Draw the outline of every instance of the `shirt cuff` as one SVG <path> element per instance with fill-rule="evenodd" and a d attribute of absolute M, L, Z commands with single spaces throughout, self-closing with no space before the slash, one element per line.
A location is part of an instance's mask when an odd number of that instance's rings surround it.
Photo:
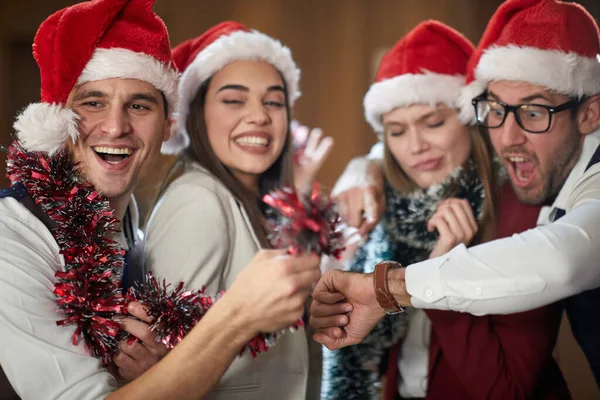
<path fill-rule="evenodd" d="M 412 297 L 411 301 L 414 307 L 421 308 L 430 308 L 432 303 L 438 302 L 445 297 L 443 292 L 440 271 L 441 266 L 447 261 L 447 256 L 443 256 L 428 260 L 408 266 L 406 270 L 405 276 L 407 291 Z"/>

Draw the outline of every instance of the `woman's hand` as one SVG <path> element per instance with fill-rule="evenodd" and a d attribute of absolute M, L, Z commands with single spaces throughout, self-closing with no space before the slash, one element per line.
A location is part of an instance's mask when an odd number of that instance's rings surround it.
<path fill-rule="evenodd" d="M 432 232 L 437 229 L 440 236 L 437 243 L 429 257 L 432 258 L 445 254 L 460 243 L 469 245 L 478 231 L 478 226 L 471 207 L 467 200 L 463 199 L 450 198 L 442 201 L 438 204 L 437 210 L 428 222 L 427 227 L 428 231 Z"/>
<path fill-rule="evenodd" d="M 294 145 L 294 185 L 298 191 L 302 191 L 309 187 L 320 169 L 330 153 L 333 146 L 333 140 L 330 136 L 322 138 L 322 131 L 318 127 L 311 130 L 308 127 L 299 125 L 297 122 L 292 124 L 292 134 Z"/>

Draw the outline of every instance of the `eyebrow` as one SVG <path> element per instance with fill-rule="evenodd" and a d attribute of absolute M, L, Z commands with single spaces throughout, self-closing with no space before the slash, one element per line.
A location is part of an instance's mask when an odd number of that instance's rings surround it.
<path fill-rule="evenodd" d="M 247 87 L 239 84 L 229 84 L 221 87 L 217 92 L 217 93 L 225 90 L 236 90 L 241 91 L 248 92 L 251 90 Z M 267 92 L 271 92 L 276 91 L 285 92 L 285 89 L 280 85 L 274 85 L 267 88 Z"/>
<path fill-rule="evenodd" d="M 544 100 L 552 104 L 552 100 L 540 93 L 535 93 L 531 95 L 521 98 L 520 101 L 522 104 L 525 103 L 529 103 L 535 100 L 540 99 Z M 488 91 L 488 96 L 493 97 L 494 100 L 501 102 L 500 98 L 497 95 L 490 91 Z"/>
<path fill-rule="evenodd" d="M 434 110 L 421 116 L 416 120 L 418 121 L 422 121 L 428 118 L 437 113 L 443 111 L 441 110 L 436 110 L 438 109 Z"/>
<path fill-rule="evenodd" d="M 237 84 L 229 84 L 221 87 L 217 92 L 217 93 L 225 90 L 235 90 L 249 92 L 249 88 L 248 88 L 245 86 Z"/>
<path fill-rule="evenodd" d="M 101 91 L 95 90 L 88 90 L 90 91 L 85 91 L 77 94 L 74 98 L 73 101 L 79 101 L 85 99 L 94 97 L 97 98 L 103 98 L 107 97 L 107 94 Z"/>
<path fill-rule="evenodd" d="M 156 105 L 160 105 L 157 97 L 152 94 L 148 93 L 136 93 L 131 96 L 130 101 L 143 100 L 152 103 Z"/>

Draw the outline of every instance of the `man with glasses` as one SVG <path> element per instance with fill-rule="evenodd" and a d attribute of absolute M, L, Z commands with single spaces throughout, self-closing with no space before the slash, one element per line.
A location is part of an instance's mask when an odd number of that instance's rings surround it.
<path fill-rule="evenodd" d="M 533 309 L 570 296 L 567 306 L 574 332 L 600 383 L 600 295 L 598 290 L 577 294 L 600 286 L 600 103 L 600 35 L 594 19 L 580 5 L 554 0 L 509 0 L 500 7 L 492 18 L 470 64 L 472 71 L 463 98 L 472 103 L 479 123 L 487 128 L 496 152 L 507 170 L 514 190 L 520 201 L 527 204 L 543 205 L 536 229 L 468 249 L 461 244 L 446 255 L 403 268 L 394 268 L 394 263 L 380 263 L 372 276 L 332 271 L 323 276 L 314 293 L 311 323 L 321 331 L 314 338 L 332 349 L 358 343 L 385 314 L 400 311 L 402 306 L 461 311 L 477 315 L 514 313 Z M 337 292 L 342 293 L 353 308 L 347 318 L 339 317 L 345 304 L 335 304 L 330 297 Z"/>

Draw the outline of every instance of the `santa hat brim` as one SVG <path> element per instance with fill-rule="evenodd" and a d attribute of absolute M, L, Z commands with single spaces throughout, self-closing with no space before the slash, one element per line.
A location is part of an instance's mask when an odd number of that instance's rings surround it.
<path fill-rule="evenodd" d="M 475 78 L 483 84 L 487 85 L 491 81 L 505 80 L 523 82 L 545 87 L 558 93 L 579 98 L 600 93 L 600 55 L 593 57 L 587 57 L 571 52 L 566 52 L 555 50 L 544 50 L 536 48 L 510 45 L 508 46 L 492 46 L 483 53 L 475 71 Z"/>
<path fill-rule="evenodd" d="M 171 65 L 167 65 L 148 55 L 121 48 L 96 49 L 77 81 L 76 86 L 89 82 L 115 78 L 128 79 L 135 79 L 147 82 L 165 94 L 171 112 L 175 107 L 177 99 L 177 89 L 178 73 Z M 23 147 L 28 151 L 45 152 L 51 155 L 63 149 L 69 140 L 76 142 L 79 136 L 77 125 L 79 117 L 76 113 L 60 104 L 34 103 L 25 108 L 18 116 L 13 126 L 17 136 Z"/>
<path fill-rule="evenodd" d="M 186 120 L 189 113 L 189 107 L 202 84 L 213 75 L 231 62 L 241 60 L 261 60 L 273 65 L 282 75 L 287 87 L 288 95 L 288 101 L 290 108 L 301 95 L 299 89 L 300 71 L 293 60 L 290 49 L 271 37 L 256 31 L 237 31 L 227 35 L 220 37 L 201 51 L 183 73 L 179 83 L 179 97 L 178 108 L 174 116 L 174 121 L 170 139 L 163 144 L 161 151 L 165 154 L 176 154 L 184 150 L 189 144 L 189 136 L 186 130 Z"/>
<path fill-rule="evenodd" d="M 366 120 L 379 135 L 383 132 L 382 115 L 398 107 L 403 107 L 415 104 L 428 104 L 434 106 L 441 103 L 453 107 L 459 107 L 458 101 L 465 83 L 465 76 L 453 76 L 426 72 L 422 74 L 405 74 L 373 84 L 365 96 L 364 101 L 364 107 Z"/>

